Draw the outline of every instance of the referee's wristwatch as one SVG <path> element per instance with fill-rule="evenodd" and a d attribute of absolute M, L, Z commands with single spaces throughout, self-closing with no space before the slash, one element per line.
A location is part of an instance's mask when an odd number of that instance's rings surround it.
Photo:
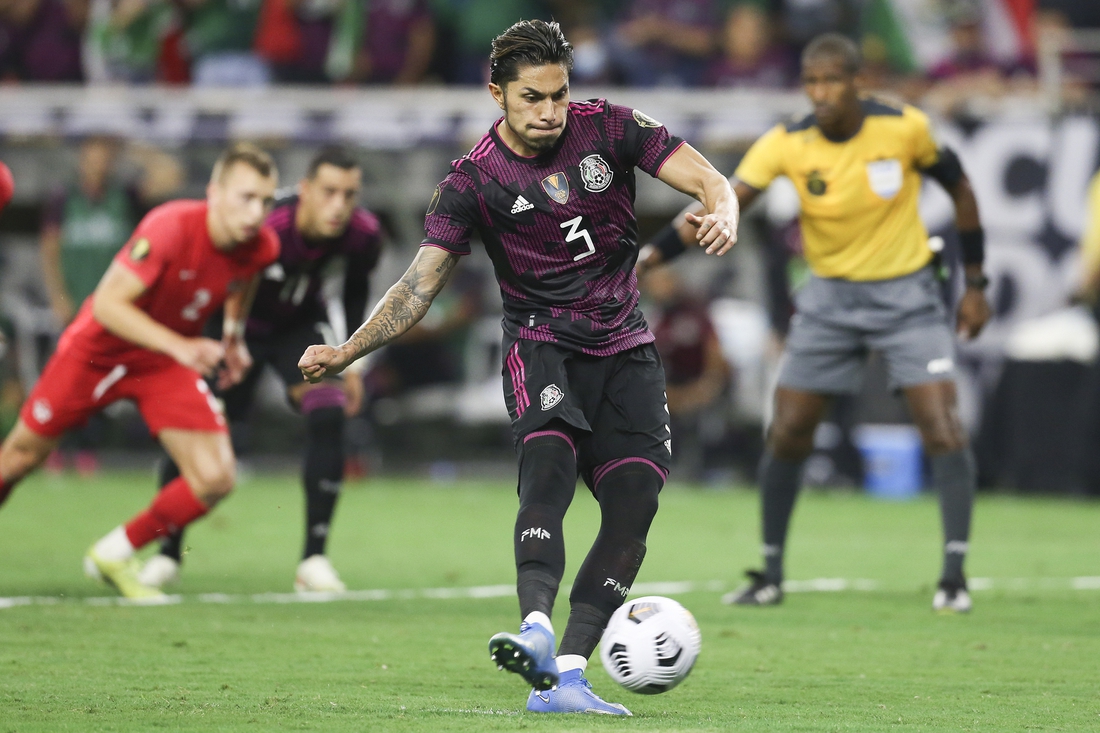
<path fill-rule="evenodd" d="M 981 290 L 985 290 L 990 283 L 990 279 L 983 274 L 976 275 L 967 275 L 965 278 L 965 283 L 966 287 Z"/>

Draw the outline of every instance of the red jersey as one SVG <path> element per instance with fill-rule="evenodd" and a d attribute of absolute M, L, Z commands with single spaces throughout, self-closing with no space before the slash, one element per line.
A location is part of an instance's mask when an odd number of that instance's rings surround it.
<path fill-rule="evenodd" d="M 166 203 L 155 208 L 141 220 L 128 242 L 115 257 L 114 261 L 134 272 L 148 287 L 135 301 L 135 305 L 158 322 L 186 337 L 200 336 L 209 315 L 219 309 L 232 289 L 244 286 L 250 278 L 278 259 L 280 245 L 276 233 L 265 224 L 254 238 L 227 251 L 215 248 L 207 227 L 208 204 L 204 201 L 184 200 Z M 72 323 L 61 336 L 58 349 L 75 349 L 91 361 L 154 353 L 107 331 L 93 316 L 90 296 Z"/>

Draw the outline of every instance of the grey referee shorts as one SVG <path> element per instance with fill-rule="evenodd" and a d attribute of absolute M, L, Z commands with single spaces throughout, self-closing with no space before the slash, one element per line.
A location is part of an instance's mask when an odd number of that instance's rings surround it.
<path fill-rule="evenodd" d="M 797 312 L 792 322 L 779 371 L 778 384 L 783 387 L 820 394 L 856 393 L 861 387 L 865 362 L 870 351 L 880 352 L 887 363 L 891 390 L 955 378 L 955 345 L 939 286 L 929 266 L 907 276 L 881 281 L 852 281 L 812 276 L 796 297 Z"/>

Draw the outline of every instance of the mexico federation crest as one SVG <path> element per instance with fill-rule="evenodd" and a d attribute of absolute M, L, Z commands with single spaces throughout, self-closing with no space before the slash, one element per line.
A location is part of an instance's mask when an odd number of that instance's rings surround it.
<path fill-rule="evenodd" d="M 135 241 L 131 247 L 129 254 L 130 259 L 135 262 L 141 262 L 150 252 L 151 246 L 149 240 L 145 236 Z"/>
<path fill-rule="evenodd" d="M 567 203 L 570 192 L 568 179 L 564 172 L 557 172 L 543 179 L 541 183 L 542 187 L 549 197 L 559 204 L 563 205 Z"/>
<path fill-rule="evenodd" d="M 644 128 L 654 128 L 662 126 L 660 122 L 636 109 L 632 111 L 632 116 L 638 125 Z"/>
<path fill-rule="evenodd" d="M 596 153 L 583 159 L 579 165 L 580 173 L 585 189 L 591 192 L 600 192 L 608 188 L 613 178 L 613 172 L 608 164 Z"/>
<path fill-rule="evenodd" d="M 563 391 L 554 384 L 550 384 L 541 391 L 540 396 L 540 402 L 542 411 L 547 411 L 554 407 L 563 399 L 564 395 Z"/>

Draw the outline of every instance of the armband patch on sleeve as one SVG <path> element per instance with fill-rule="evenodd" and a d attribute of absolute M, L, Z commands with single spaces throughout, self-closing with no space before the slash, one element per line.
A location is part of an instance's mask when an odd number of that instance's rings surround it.
<path fill-rule="evenodd" d="M 945 189 L 953 189 L 963 177 L 963 170 L 957 154 L 949 147 L 943 146 L 938 151 L 939 155 L 936 163 L 926 168 L 922 172 L 938 181 Z"/>
<path fill-rule="evenodd" d="M 683 253 L 686 249 L 680 238 L 678 231 L 671 225 L 667 225 L 661 229 L 653 239 L 652 243 L 662 255 L 662 261 L 666 262 L 671 260 Z"/>
<path fill-rule="evenodd" d="M 644 128 L 656 128 L 661 126 L 660 122 L 636 109 L 634 109 L 632 113 L 634 119 L 638 125 Z"/>
<path fill-rule="evenodd" d="M 979 265 L 984 262 L 985 252 L 985 242 L 984 231 L 980 228 L 975 230 L 959 232 L 961 254 L 964 265 Z"/>
<path fill-rule="evenodd" d="M 151 245 L 149 239 L 145 237 L 141 237 L 133 243 L 130 249 L 129 256 L 132 262 L 140 262 L 147 257 L 151 250 Z"/>

